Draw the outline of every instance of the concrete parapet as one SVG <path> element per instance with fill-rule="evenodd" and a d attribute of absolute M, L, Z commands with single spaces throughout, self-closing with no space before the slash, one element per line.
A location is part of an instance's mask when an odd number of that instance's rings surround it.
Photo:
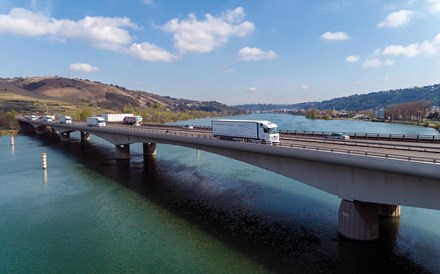
<path fill-rule="evenodd" d="M 379 219 L 377 204 L 355 201 L 342 200 L 339 209 L 339 217 L 338 232 L 341 237 L 353 240 L 368 241 L 378 239 L 379 235 Z"/>

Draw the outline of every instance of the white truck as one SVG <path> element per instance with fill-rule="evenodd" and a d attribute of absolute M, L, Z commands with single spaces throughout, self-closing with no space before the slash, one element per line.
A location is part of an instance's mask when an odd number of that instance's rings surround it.
<path fill-rule="evenodd" d="M 87 122 L 87 126 L 92 127 L 102 127 L 106 126 L 106 123 L 104 118 L 102 117 L 88 117 L 86 121 Z"/>
<path fill-rule="evenodd" d="M 63 124 L 72 124 L 72 120 L 70 116 L 61 116 L 59 120 L 60 123 Z"/>
<path fill-rule="evenodd" d="M 44 115 L 42 118 L 43 121 L 46 122 L 52 122 L 53 121 L 53 117 L 49 115 Z"/>
<path fill-rule="evenodd" d="M 247 142 L 267 144 L 279 144 L 279 134 L 277 130 L 277 125 L 268 121 L 248 120 L 212 120 L 212 131 L 213 137 L 218 139 L 225 140 Z"/>

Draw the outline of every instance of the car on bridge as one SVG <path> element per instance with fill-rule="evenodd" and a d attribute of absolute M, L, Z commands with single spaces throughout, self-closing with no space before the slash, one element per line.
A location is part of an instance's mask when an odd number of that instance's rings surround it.
<path fill-rule="evenodd" d="M 345 140 L 350 139 L 350 136 L 347 135 L 343 133 L 334 133 L 336 132 L 333 133 L 329 135 L 325 135 L 324 138 L 331 139 L 336 139 Z"/>

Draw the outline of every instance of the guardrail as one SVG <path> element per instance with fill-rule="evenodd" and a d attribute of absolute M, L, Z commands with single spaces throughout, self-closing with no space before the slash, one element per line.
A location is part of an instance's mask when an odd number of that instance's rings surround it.
<path fill-rule="evenodd" d="M 347 135 L 352 139 L 359 139 L 382 140 L 400 141 L 421 142 L 431 142 L 433 143 L 440 142 L 440 135 L 425 135 L 397 134 L 375 133 L 365 133 L 345 132 L 341 132 Z M 319 136 L 323 137 L 331 134 L 336 132 L 322 131 L 318 131 L 296 130 L 279 130 L 280 134 L 292 135 L 309 136 L 315 136 L 315 137 Z"/>

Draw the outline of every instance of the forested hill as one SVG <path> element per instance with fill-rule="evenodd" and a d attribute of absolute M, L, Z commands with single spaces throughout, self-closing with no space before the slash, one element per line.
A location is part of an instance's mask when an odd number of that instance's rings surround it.
<path fill-rule="evenodd" d="M 332 99 L 320 102 L 310 102 L 294 104 L 255 104 L 237 105 L 237 108 L 254 111 L 261 111 L 277 109 L 312 109 L 314 108 L 322 110 L 328 109 L 347 110 L 353 111 L 362 110 L 384 108 L 391 105 L 422 100 L 431 101 L 435 105 L 440 105 L 440 84 L 434 85 L 393 90 L 376 92 L 360 95 L 356 94 L 351 96 Z"/>

